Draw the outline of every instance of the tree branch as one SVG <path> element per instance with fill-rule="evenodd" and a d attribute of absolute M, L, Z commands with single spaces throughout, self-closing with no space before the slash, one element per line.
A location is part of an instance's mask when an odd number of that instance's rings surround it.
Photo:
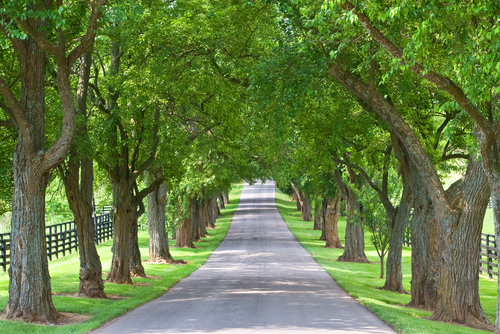
<path fill-rule="evenodd" d="M 9 106 L 9 107 L 6 106 L 7 109 L 1 108 L 8 112 L 12 117 L 15 124 L 18 128 L 22 135 L 26 139 L 26 143 L 32 143 L 32 129 L 27 118 L 22 109 L 20 104 L 7 84 L 2 76 L 0 74 L 0 92 L 5 99 Z"/>
<path fill-rule="evenodd" d="M 65 62 L 66 60 L 63 50 L 59 47 L 46 40 L 44 36 L 37 30 L 32 27 L 29 22 L 18 19 L 16 19 L 16 23 L 32 37 L 42 49 L 51 53 L 55 56 L 58 62 Z"/>
<path fill-rule="evenodd" d="M 150 185 L 139 192 L 138 192 L 136 197 L 138 201 L 142 202 L 143 199 L 150 193 L 159 185 L 163 182 L 163 178 L 158 178 L 154 180 Z"/>
<path fill-rule="evenodd" d="M 153 137 L 153 141 L 151 149 L 149 158 L 136 170 L 134 171 L 133 172 L 132 180 L 136 180 L 139 175 L 140 175 L 154 162 L 159 143 L 159 138 L 158 134 L 159 126 L 159 120 L 160 110 L 159 106 L 157 106 L 154 118 Z"/>
<path fill-rule="evenodd" d="M 86 33 L 81 40 L 80 44 L 71 51 L 67 58 L 70 68 L 81 56 L 93 43 L 95 38 L 97 27 L 97 21 L 101 14 L 101 8 L 107 4 L 107 0 L 98 0 L 96 1 L 91 1 L 90 4 L 91 10 L 91 14 L 88 25 Z"/>
<path fill-rule="evenodd" d="M 486 118 L 476 106 L 466 95 L 461 88 L 456 85 L 452 80 L 431 70 L 426 70 L 423 65 L 416 62 L 414 66 L 408 66 L 411 71 L 433 83 L 448 93 L 474 121 L 481 129 L 489 142 L 495 139 L 495 128 Z M 355 6 L 348 1 L 340 5 L 343 9 L 351 11 L 356 15 L 359 21 L 368 33 L 385 49 L 395 58 L 400 59 L 401 64 L 406 65 L 402 51 L 380 32 L 377 28 L 373 26 L 369 18 L 358 10 Z"/>

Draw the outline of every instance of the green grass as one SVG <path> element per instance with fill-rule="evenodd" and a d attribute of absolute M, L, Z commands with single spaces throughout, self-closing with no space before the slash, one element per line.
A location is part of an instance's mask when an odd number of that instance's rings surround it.
<path fill-rule="evenodd" d="M 384 279 L 379 279 L 380 273 L 380 261 L 374 248 L 370 243 L 368 233 L 365 234 L 366 255 L 372 264 L 345 263 L 334 261 L 342 254 L 342 250 L 324 248 L 325 242 L 318 240 L 322 232 L 312 230 L 313 222 L 303 222 L 297 213 L 295 202 L 290 201 L 289 197 L 276 189 L 276 203 L 284 219 L 292 232 L 307 251 L 309 251 L 316 260 L 348 293 L 373 312 L 381 319 L 402 333 L 489 333 L 465 327 L 430 321 L 423 318 L 430 316 L 431 312 L 406 307 L 410 300 L 410 294 L 405 295 L 376 289 L 384 285 Z M 481 303 L 488 317 L 494 323 L 496 311 L 496 281 L 488 279 L 483 276 L 480 280 Z M 411 252 L 409 248 L 403 247 L 403 283 L 406 291 L 410 291 L 411 269 Z M 344 245 L 345 225 L 345 218 L 341 217 L 339 221 L 339 235 Z"/>
<path fill-rule="evenodd" d="M 105 292 L 109 295 L 119 295 L 127 298 L 119 300 L 78 298 L 62 296 L 53 296 L 54 305 L 59 312 L 77 313 L 93 317 L 81 324 L 62 326 L 45 326 L 9 321 L 0 321 L 0 333 L 85 333 L 126 312 L 159 296 L 181 279 L 186 277 L 201 266 L 224 238 L 229 228 L 232 215 L 237 207 L 243 184 L 238 184 L 230 193 L 231 204 L 226 205 L 226 209 L 222 210 L 223 216 L 217 219 L 217 228 L 209 231 L 210 235 L 195 244 L 197 249 L 177 248 L 169 248 L 175 259 L 181 259 L 188 261 L 188 265 L 172 265 L 144 263 L 146 274 L 161 277 L 161 279 L 143 278 L 133 278 L 133 283 L 140 282 L 150 284 L 149 286 L 134 286 L 105 283 Z M 77 253 L 48 263 L 50 269 L 52 293 L 78 293 L 78 284 L 79 260 Z M 103 266 L 103 272 L 109 272 L 111 260 L 111 250 L 112 240 L 98 246 L 98 250 Z M 8 274 L 1 272 L 0 277 L 0 310 L 6 305 L 8 300 Z M 142 230 L 139 234 L 139 242 L 143 261 L 148 259 L 148 233 Z M 170 246 L 174 245 L 174 241 L 170 241 Z"/>

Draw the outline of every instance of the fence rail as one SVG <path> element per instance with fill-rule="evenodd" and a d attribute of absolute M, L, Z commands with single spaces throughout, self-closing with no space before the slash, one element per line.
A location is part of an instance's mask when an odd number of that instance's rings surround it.
<path fill-rule="evenodd" d="M 46 240 L 47 256 L 50 261 L 55 258 L 59 258 L 59 255 L 66 256 L 66 253 L 72 254 L 71 253 L 78 250 L 78 241 L 77 236 L 76 225 L 74 221 L 47 226 L 46 227 Z M 95 242 L 97 245 L 112 238 L 113 232 L 113 226 L 108 212 L 95 217 L 94 221 L 95 233 Z M 0 234 L 0 266 L 5 272 L 10 262 L 10 248 L 11 246 L 10 233 Z"/>

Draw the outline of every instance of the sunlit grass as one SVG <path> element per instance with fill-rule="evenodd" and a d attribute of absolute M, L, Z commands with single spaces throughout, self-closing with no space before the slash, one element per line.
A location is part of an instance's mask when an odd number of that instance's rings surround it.
<path fill-rule="evenodd" d="M 228 231 L 232 215 L 237 207 L 243 184 L 238 184 L 229 194 L 231 203 L 222 212 L 223 216 L 217 219 L 216 230 L 209 230 L 210 235 L 199 243 L 195 243 L 196 249 L 178 248 L 169 248 L 175 259 L 183 259 L 189 263 L 185 265 L 172 265 L 143 263 L 147 275 L 161 277 L 161 279 L 145 278 L 132 278 L 133 282 L 145 283 L 150 285 L 139 286 L 121 285 L 109 283 L 105 283 L 105 292 L 109 295 L 118 295 L 126 298 L 119 300 L 76 298 L 65 296 L 53 296 L 54 305 L 59 312 L 77 313 L 93 317 L 81 324 L 58 327 L 50 326 L 44 326 L 8 321 L 0 321 L 0 333 L 85 333 L 122 314 L 127 311 L 159 296 L 182 278 L 186 277 L 201 266 L 224 238 Z M 73 294 L 78 292 L 79 273 L 79 263 L 78 254 L 76 253 L 48 263 L 50 269 L 52 293 L 68 293 Z M 112 254 L 111 252 L 112 240 L 97 246 L 103 267 L 103 272 L 109 272 Z M 7 273 L 0 272 L 0 310 L 6 305 L 8 300 L 8 277 Z M 142 260 L 148 260 L 149 242 L 147 231 L 143 231 L 138 234 Z M 168 245 L 173 246 L 174 241 L 170 241 Z"/>
<path fill-rule="evenodd" d="M 368 233 L 365 234 L 365 253 L 372 264 L 363 264 L 339 262 L 335 261 L 344 251 L 324 248 L 325 242 L 319 240 L 322 231 L 313 231 L 313 222 L 305 222 L 300 219 L 300 214 L 296 209 L 296 204 L 286 195 L 276 189 L 276 202 L 281 214 L 291 230 L 305 249 L 309 251 L 316 260 L 348 293 L 373 312 L 381 319 L 395 328 L 398 332 L 407 333 L 489 333 L 484 331 L 480 331 L 465 327 L 435 322 L 425 319 L 430 316 L 431 312 L 406 307 L 410 300 L 410 294 L 401 294 L 380 290 L 385 281 L 379 278 L 380 274 L 380 261 L 374 248 L 370 243 Z M 480 277 L 480 286 L 481 302 L 487 316 L 494 322 L 496 311 L 496 280 Z M 403 247 L 403 284 L 406 291 L 410 292 L 411 268 L 411 248 Z M 339 235 L 343 245 L 345 242 L 345 218 L 341 217 L 339 221 Z"/>

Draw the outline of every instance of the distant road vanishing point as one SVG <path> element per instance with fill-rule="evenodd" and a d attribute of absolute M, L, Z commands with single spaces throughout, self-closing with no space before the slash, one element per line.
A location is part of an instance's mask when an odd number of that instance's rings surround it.
<path fill-rule="evenodd" d="M 235 213 L 227 236 L 202 267 L 181 281 L 160 297 L 114 320 L 93 332 L 100 333 L 278 333 L 396 333 L 392 329 L 341 289 L 338 285 L 316 262 L 312 257 L 297 241 L 286 225 L 275 205 L 275 182 L 268 181 L 264 184 L 244 185 L 239 205 Z"/>

